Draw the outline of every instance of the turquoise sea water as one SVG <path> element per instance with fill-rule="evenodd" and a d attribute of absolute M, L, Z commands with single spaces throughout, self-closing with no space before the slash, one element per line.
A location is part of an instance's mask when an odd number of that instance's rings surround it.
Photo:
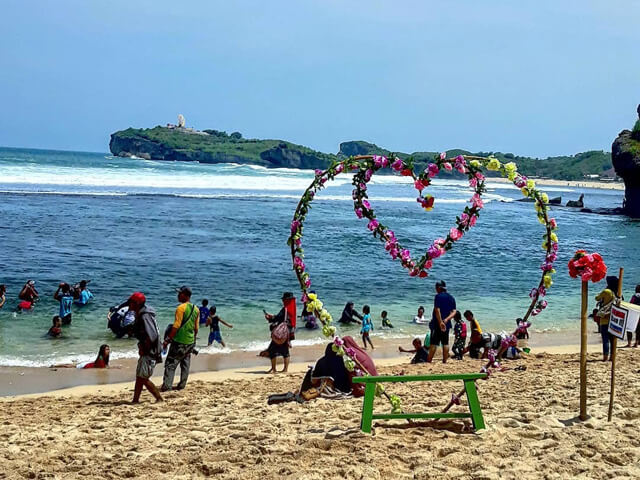
<path fill-rule="evenodd" d="M 160 326 L 170 323 L 176 303 L 174 286 L 191 285 L 197 302 L 206 297 L 218 306 L 218 313 L 235 327 L 221 330 L 229 348 L 202 348 L 205 352 L 222 354 L 234 350 L 256 350 L 267 345 L 268 331 L 261 310 L 277 311 L 282 291 L 298 291 L 286 243 L 291 217 L 300 195 L 313 178 L 313 172 L 234 165 L 207 165 L 114 158 L 106 154 L 0 149 L 0 201 L 2 206 L 0 282 L 8 285 L 7 305 L 0 311 L 0 365 L 46 365 L 56 362 L 92 359 L 101 343 L 110 343 L 116 357 L 135 356 L 135 340 L 115 339 L 105 324 L 109 306 L 119 303 L 135 290 L 142 290 L 159 313 Z M 532 205 L 513 201 L 521 192 L 509 185 L 489 182 L 486 206 L 477 225 L 451 251 L 436 261 L 429 279 L 412 278 L 385 254 L 382 244 L 368 233 L 365 221 L 356 219 L 352 209 L 350 179 L 346 176 L 330 184 L 316 199 L 305 229 L 305 253 L 314 288 L 337 318 L 346 300 L 369 304 L 378 327 L 380 310 L 387 309 L 396 329 L 374 335 L 407 336 L 424 332 L 426 327 L 410 323 L 418 305 L 431 306 L 435 279 L 445 279 L 460 309 L 472 309 L 488 331 L 510 330 L 528 306 L 528 292 L 539 280 L 543 228 L 537 221 Z M 626 297 L 640 280 L 640 223 L 620 216 L 589 215 L 563 208 L 551 208 L 559 224 L 560 250 L 555 283 L 548 295 L 549 307 L 535 320 L 533 332 L 574 330 L 579 318 L 579 281 L 568 278 L 566 263 L 577 248 L 601 252 L 612 270 L 625 266 Z M 430 188 L 436 199 L 434 211 L 425 214 L 416 203 L 413 189 L 403 177 L 374 177 L 370 190 L 372 203 L 382 221 L 393 227 L 397 235 L 417 254 L 436 238 L 445 234 L 471 194 L 465 182 L 438 180 Z M 44 337 L 58 308 L 52 296 L 59 281 L 75 282 L 83 278 L 90 278 L 95 301 L 85 309 L 74 308 L 73 325 L 64 329 L 64 338 L 52 340 Z M 622 191 L 545 187 L 550 197 L 563 196 L 563 203 L 584 193 L 589 207 L 614 207 L 622 204 Z M 35 279 L 42 298 L 32 313 L 14 314 L 18 292 L 27 279 Z M 298 344 L 322 342 L 320 332 L 298 331 Z"/>

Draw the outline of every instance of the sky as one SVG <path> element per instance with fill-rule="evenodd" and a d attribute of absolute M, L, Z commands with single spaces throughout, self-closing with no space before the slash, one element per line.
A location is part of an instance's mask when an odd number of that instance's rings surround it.
<path fill-rule="evenodd" d="M 608 149 L 620 130 L 633 127 L 640 96 L 640 2 L 568 1 L 425 1 L 329 0 L 181 1 L 148 0 L 70 1 L 2 0 L 0 56 L 0 146 L 107 152 L 110 133 L 129 127 L 151 127 L 176 121 L 178 112 L 185 116 L 188 126 L 240 132 L 247 138 L 281 138 L 326 152 L 338 152 L 340 141 L 367 140 L 394 151 L 435 151 L 460 148 L 476 151 L 499 151 L 541 157 Z"/>

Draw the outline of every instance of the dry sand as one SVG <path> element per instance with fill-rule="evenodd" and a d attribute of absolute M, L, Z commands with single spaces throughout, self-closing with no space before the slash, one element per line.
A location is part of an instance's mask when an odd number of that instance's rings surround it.
<path fill-rule="evenodd" d="M 406 422 L 375 422 L 373 435 L 362 434 L 358 429 L 362 399 L 316 400 L 304 404 L 290 403 L 267 406 L 267 395 L 297 389 L 303 373 L 269 376 L 249 373 L 209 372 L 195 375 L 185 391 L 166 393 L 166 402 L 155 405 L 145 391 L 142 405 L 129 405 L 132 384 L 77 387 L 73 396 L 66 392 L 0 401 L 0 478 L 189 478 L 211 476 L 224 479 L 431 478 L 475 479 L 638 478 L 640 451 L 640 349 L 619 349 L 614 422 L 606 423 L 610 364 L 600 362 L 597 352 L 589 356 L 589 412 L 593 417 L 586 422 L 578 422 L 578 357 L 576 353 L 562 354 L 539 353 L 524 360 L 507 362 L 508 371 L 495 373 L 487 382 L 479 382 L 479 394 L 488 429 L 474 434 L 463 421 L 427 423 L 409 427 Z M 460 386 L 454 382 L 429 382 L 388 386 L 388 390 L 401 396 L 406 410 L 439 411 Z M 382 366 L 381 373 L 474 372 L 482 363 L 468 359 L 447 364 Z M 378 398 L 375 409 L 388 411 L 388 403 Z M 527 366 L 526 372 L 512 370 L 517 365 Z"/>

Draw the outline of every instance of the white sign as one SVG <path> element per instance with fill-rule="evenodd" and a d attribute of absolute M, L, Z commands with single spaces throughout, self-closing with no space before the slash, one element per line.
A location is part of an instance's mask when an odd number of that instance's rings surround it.
<path fill-rule="evenodd" d="M 627 309 L 619 306 L 613 305 L 611 309 L 610 320 L 608 330 L 610 334 L 618 338 L 623 339 L 626 329 L 627 320 L 629 313 Z"/>

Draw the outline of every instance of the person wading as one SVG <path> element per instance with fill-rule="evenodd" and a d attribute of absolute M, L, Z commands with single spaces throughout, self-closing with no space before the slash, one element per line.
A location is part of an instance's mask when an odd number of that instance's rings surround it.
<path fill-rule="evenodd" d="M 129 311 L 135 313 L 135 320 L 132 327 L 134 335 L 138 339 L 139 357 L 136 370 L 136 378 L 132 403 L 138 403 L 143 387 L 145 387 L 155 398 L 159 402 L 163 401 L 159 391 L 150 379 L 156 364 L 162 362 L 160 337 L 155 316 L 155 311 L 150 307 L 146 306 L 146 297 L 140 292 L 135 292 L 128 300 Z"/>
<path fill-rule="evenodd" d="M 180 365 L 180 381 L 175 389 L 179 390 L 184 389 L 186 385 L 189 374 L 191 355 L 194 348 L 198 329 L 199 309 L 193 304 L 189 302 L 192 294 L 190 287 L 183 286 L 176 291 L 178 291 L 178 300 L 180 304 L 176 309 L 175 316 L 175 320 L 169 333 L 163 344 L 163 348 L 166 348 L 169 343 L 171 343 L 165 362 L 165 366 L 162 386 L 160 391 L 168 391 L 172 389 L 173 381 L 177 366 Z"/>

